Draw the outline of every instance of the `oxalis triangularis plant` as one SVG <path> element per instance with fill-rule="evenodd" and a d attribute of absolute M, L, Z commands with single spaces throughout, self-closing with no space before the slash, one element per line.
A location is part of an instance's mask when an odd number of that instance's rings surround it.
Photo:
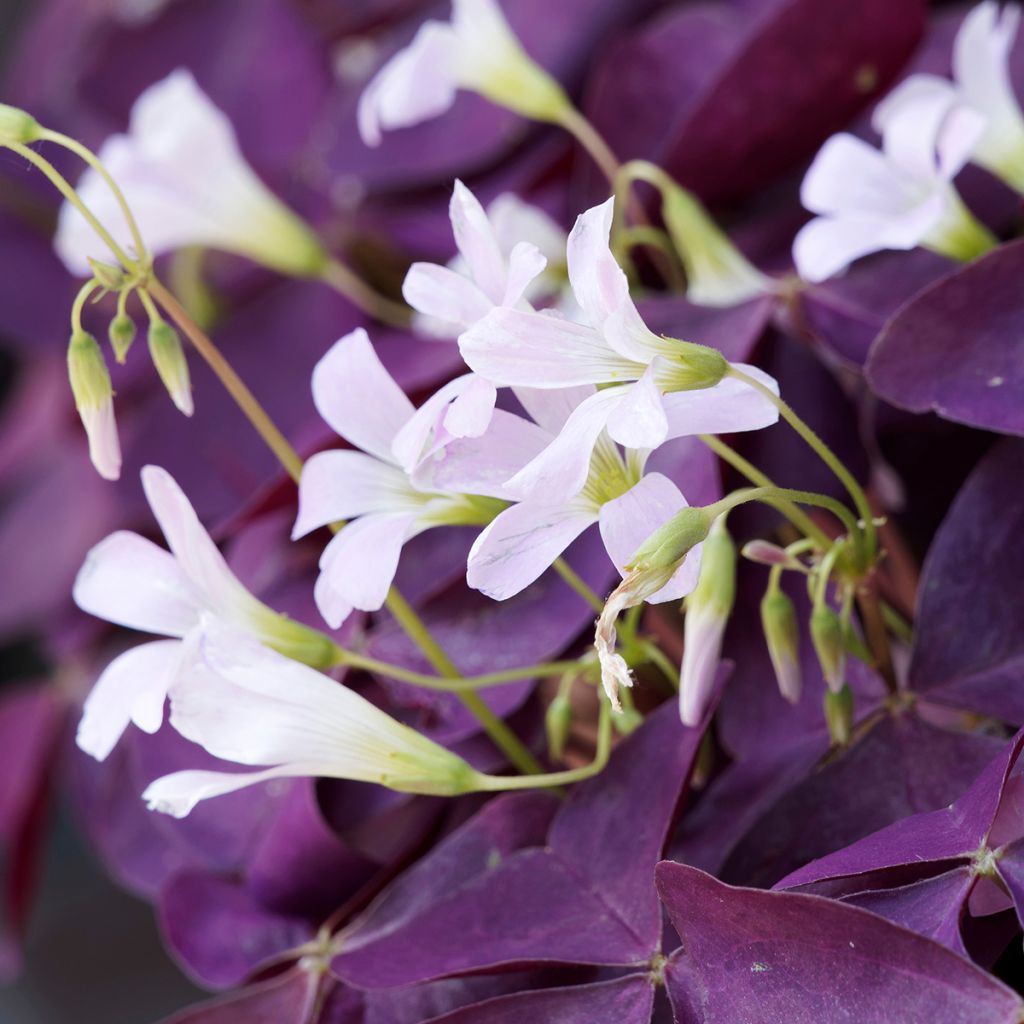
<path fill-rule="evenodd" d="M 133 733 L 177 732 L 196 759 L 150 780 L 140 797 L 152 813 L 185 819 L 199 806 L 278 779 L 343 779 L 406 794 L 454 798 L 483 793 L 418 861 L 426 834 L 327 908 L 265 906 L 217 925 L 261 951 L 232 964 L 196 953 L 195 973 L 217 987 L 262 980 L 181 1020 L 548 1022 L 748 1021 L 1024 1021 L 1024 1002 L 989 970 L 1018 932 L 1024 881 L 1024 827 L 1017 776 L 1021 607 L 955 606 L 1021 570 L 1020 448 L 1005 442 L 971 476 L 935 546 L 917 628 L 885 577 L 905 554 L 883 511 L 896 489 L 891 469 L 876 459 L 877 498 L 789 402 L 776 377 L 738 357 L 727 311 L 754 305 L 796 331 L 827 305 L 829 281 L 881 250 L 929 250 L 947 275 L 902 307 L 873 348 L 867 375 L 879 396 L 1002 432 L 1021 433 L 1021 334 L 967 368 L 969 398 L 954 396 L 920 350 L 971 295 L 1019 321 L 1014 248 L 973 212 L 953 181 L 969 163 L 984 169 L 989 187 L 1024 191 L 1024 122 L 1009 68 L 1020 10 L 986 1 L 968 10 L 953 41 L 951 75 L 909 73 L 874 106 L 871 122 L 881 146 L 841 132 L 821 146 L 799 189 L 811 218 L 792 239 L 794 273 L 759 270 L 674 175 L 654 160 L 624 161 L 517 37 L 496 0 L 454 0 L 449 22 L 431 20 L 364 85 L 356 116 L 364 144 L 446 113 L 462 90 L 569 134 L 604 179 L 603 196 L 579 213 L 568 236 L 548 214 L 509 194 L 486 206 L 458 179 L 448 208 L 457 257 L 447 265 L 413 262 L 397 296 L 379 291 L 262 182 L 243 156 L 231 122 L 183 68 L 150 86 L 135 100 L 128 130 L 94 151 L 16 107 L 0 107 L 0 143 L 47 178 L 62 198 L 54 249 L 82 284 L 70 309 L 69 380 L 97 473 L 118 480 L 122 461 L 108 358 L 126 363 L 143 322 L 151 362 L 178 411 L 194 414 L 187 350 L 203 360 L 294 483 L 291 540 L 322 547 L 312 596 L 322 624 L 300 622 L 254 594 L 223 555 L 171 474 L 154 463 L 141 470 L 142 492 L 167 545 L 121 530 L 91 549 L 74 583 L 74 602 L 90 615 L 158 638 L 127 648 L 103 669 L 83 703 L 76 745 L 102 763 Z M 341 293 L 366 319 L 323 353 L 308 383 L 320 417 L 344 443 L 302 457 L 210 336 L 209 298 L 199 271 L 176 290 L 156 270 L 160 256 L 219 250 Z M 429 531 L 443 557 L 443 527 L 474 534 L 459 576 L 496 605 L 514 600 L 554 572 L 595 621 L 593 640 L 561 660 L 506 662 L 467 674 L 399 581 L 405 545 Z M 375 334 L 412 330 L 441 355 L 457 345 L 464 369 L 416 406 L 380 357 Z M 769 428 L 791 431 L 819 463 L 805 488 L 782 486 L 730 439 Z M 488 746 L 447 741 L 388 703 L 387 686 L 452 695 Z M 690 305 L 722 313 L 698 343 L 652 328 L 641 301 L 647 293 L 684 292 Z M 211 942 L 202 883 L 164 905 L 165 930 L 179 952 Z M 492 694 L 524 680 L 546 680 L 543 724 L 514 718 Z M 362 642 L 367 616 L 395 623 L 420 668 Z M 899 764 L 906 750 L 962 763 L 961 783 Z M 297 857 L 278 866 L 293 889 L 320 885 L 318 860 Z M 565 553 L 595 525 L 603 548 L 600 572 Z M 996 640 L 947 672 L 948 652 L 973 629 Z M 1006 503 L 997 556 L 969 527 Z M 819 817 L 808 840 L 802 810 L 817 792 L 846 801 Z M 737 682 L 750 706 L 715 725 L 717 705 Z M 756 594 L 736 586 L 741 563 L 762 565 Z M 594 722 L 584 759 L 567 757 L 570 739 Z M 724 491 L 695 468 L 711 461 L 737 487 Z M 744 639 L 733 659 L 722 659 L 729 620 Z M 872 786 L 904 769 L 906 796 Z M 757 721 L 773 684 L 787 705 Z M 553 597 L 530 628 L 566 613 Z M 88 327 L 108 311 L 107 347 Z M 67 153 L 86 165 L 77 180 L 65 172 Z M 306 388 L 282 368 L 278 388 Z M 682 797 L 705 789 L 680 820 Z"/>

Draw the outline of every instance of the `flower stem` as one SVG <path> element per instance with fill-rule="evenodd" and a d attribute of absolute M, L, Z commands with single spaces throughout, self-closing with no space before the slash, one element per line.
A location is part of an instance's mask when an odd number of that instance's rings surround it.
<path fill-rule="evenodd" d="M 564 558 L 559 557 L 551 565 L 567 584 L 595 610 L 599 613 L 604 610 L 604 602 L 594 591 L 569 565 Z"/>
<path fill-rule="evenodd" d="M 818 493 L 771 486 L 763 486 L 738 490 L 706 508 L 711 515 L 721 515 L 740 505 L 754 501 L 763 502 L 777 508 L 783 502 L 820 507 L 830 512 L 844 524 L 851 537 L 856 537 L 859 531 L 857 521 L 849 510 L 835 499 Z"/>
<path fill-rule="evenodd" d="M 325 265 L 318 279 L 348 299 L 364 312 L 378 320 L 389 325 L 404 328 L 410 326 L 411 312 L 408 306 L 383 296 L 371 287 L 349 268 L 336 259 L 330 259 Z"/>
<path fill-rule="evenodd" d="M 81 319 L 83 309 L 91 294 L 99 287 L 98 283 L 95 279 L 91 279 L 80 288 L 73 302 L 70 316 L 73 331 L 78 332 L 83 331 Z"/>
<path fill-rule="evenodd" d="M 777 407 L 780 414 L 816 453 L 842 483 L 852 498 L 861 518 L 868 561 L 874 556 L 876 548 L 876 534 L 872 509 L 864 491 L 843 463 L 818 435 L 787 403 L 761 382 L 734 367 L 730 367 L 729 375 L 740 380 L 760 393 Z"/>
<path fill-rule="evenodd" d="M 620 162 L 604 139 L 587 118 L 573 104 L 566 104 L 558 123 L 573 136 L 592 158 L 613 187 L 621 167 Z"/>

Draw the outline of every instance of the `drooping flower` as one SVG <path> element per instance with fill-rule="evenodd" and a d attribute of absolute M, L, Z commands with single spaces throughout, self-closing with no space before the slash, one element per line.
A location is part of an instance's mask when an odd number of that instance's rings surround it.
<path fill-rule="evenodd" d="M 557 226 L 541 213 L 511 196 L 501 197 L 492 204 L 492 213 L 486 212 L 473 194 L 462 182 L 456 180 L 449 208 L 450 217 L 459 257 L 447 267 L 420 261 L 410 267 L 403 285 L 403 297 L 422 316 L 418 325 L 428 333 L 453 338 L 482 318 L 495 307 L 528 307 L 524 297 L 547 265 L 549 257 L 533 239 L 550 249 L 564 249 L 564 234 L 559 247 Z"/>
<path fill-rule="evenodd" d="M 155 780 L 142 795 L 152 809 L 179 817 L 187 816 L 198 802 L 272 779 L 290 777 L 329 777 L 376 783 L 405 792 L 452 796 L 471 790 L 478 775 L 464 760 L 396 720 L 352 690 L 309 667 L 265 649 L 246 634 L 214 624 L 190 642 L 185 670 L 170 690 L 170 723 L 179 733 L 221 759 L 261 769 L 254 772 L 235 773 L 197 770 L 184 770 Z"/>
<path fill-rule="evenodd" d="M 182 673 L 183 639 L 201 630 L 204 622 L 223 622 L 249 633 L 263 644 L 314 664 L 328 665 L 333 646 L 327 638 L 278 614 L 251 595 L 231 571 L 180 488 L 166 470 L 149 465 L 142 470 L 142 482 L 147 499 L 170 548 L 169 552 L 136 533 L 116 531 L 89 551 L 72 590 L 76 604 L 86 612 L 128 628 L 172 638 L 145 643 L 121 654 L 106 667 L 86 700 L 77 736 L 78 746 L 99 760 L 105 759 L 131 721 L 150 734 L 160 727 L 167 690 Z"/>
<path fill-rule="evenodd" d="M 986 0 L 969 10 L 958 32 L 953 48 L 953 82 L 932 74 L 914 74 L 898 85 L 878 106 L 875 116 L 876 127 L 883 125 L 901 109 L 911 108 L 923 101 L 945 98 L 968 107 L 984 119 L 984 127 L 973 146 L 969 160 L 988 169 L 1019 191 L 1024 192 L 1024 116 L 1014 90 L 1008 61 L 1020 26 L 1021 10 L 1017 4 L 1000 5 L 996 0 Z"/>
<path fill-rule="evenodd" d="M 69 378 L 76 406 L 88 438 L 90 458 L 97 471 L 105 480 L 119 479 L 122 458 L 113 405 L 113 392 L 109 374 L 96 338 L 83 331 L 75 331 L 70 341 L 67 358 Z"/>
<path fill-rule="evenodd" d="M 778 421 L 777 408 L 764 394 L 729 374 L 730 366 L 717 350 L 655 335 L 644 324 L 630 296 L 628 282 L 608 247 L 614 202 L 609 201 L 580 215 L 568 241 L 568 273 L 573 290 L 587 323 L 575 323 L 550 311 L 542 313 L 504 307 L 495 308 L 460 337 L 460 348 L 470 368 L 495 384 L 552 390 L 583 385 L 605 385 L 575 408 L 556 440 L 509 483 L 510 492 L 521 498 L 537 492 L 557 501 L 578 494 L 586 481 L 594 444 L 603 431 L 627 449 L 654 449 L 669 438 L 701 433 L 720 433 L 758 429 Z M 778 390 L 774 381 L 754 367 L 738 367 L 771 390 Z"/>
<path fill-rule="evenodd" d="M 908 250 L 921 245 L 957 259 L 971 259 L 995 244 L 990 234 L 968 211 L 951 182 L 966 163 L 985 126 L 982 117 L 957 101 L 953 93 L 930 92 L 891 107 L 881 106 L 876 114 L 876 126 L 883 135 L 882 151 L 847 133 L 836 134 L 824 144 L 804 178 L 801 190 L 803 206 L 819 215 L 800 230 L 795 240 L 793 252 L 797 270 L 808 281 L 819 282 L 839 273 L 859 257 L 887 249 Z"/>
<path fill-rule="evenodd" d="M 132 108 L 129 133 L 110 137 L 98 153 L 99 159 L 121 188 L 138 223 L 145 246 L 153 256 L 190 245 L 206 246 L 240 254 L 281 272 L 303 276 L 320 271 L 327 257 L 312 231 L 265 186 L 245 160 L 229 120 L 202 91 L 189 71 L 180 69 L 143 91 Z M 108 260 L 113 257 L 76 208 L 66 201 L 61 210 L 54 247 L 72 274 L 91 274 L 89 258 Z M 79 196 L 126 251 L 133 252 L 133 240 L 125 218 L 111 191 L 98 173 L 90 167 L 76 186 Z"/>
<path fill-rule="evenodd" d="M 365 331 L 359 328 L 336 343 L 315 368 L 312 383 L 315 406 L 328 424 L 357 450 L 334 450 L 317 453 L 305 464 L 299 488 L 299 510 L 292 539 L 339 520 L 355 519 L 339 531 L 323 552 L 315 594 L 320 611 L 331 626 L 339 625 L 355 607 L 369 612 L 382 607 L 393 580 L 404 543 L 426 530 L 443 525 L 486 525 L 503 506 L 503 481 L 539 449 L 514 422 L 519 418 L 493 410 L 494 388 L 468 374 L 455 380 L 417 411 L 380 362 Z M 438 489 L 430 477 L 440 452 L 451 456 L 456 437 L 465 437 L 474 474 L 462 478 L 468 490 Z M 485 444 L 486 452 L 479 458 L 479 444 Z"/>
<path fill-rule="evenodd" d="M 453 0 L 451 22 L 428 20 L 421 27 L 410 45 L 392 57 L 374 76 L 359 99 L 358 116 L 359 131 L 366 145 L 379 146 L 383 131 L 410 126 L 438 116 L 450 108 L 459 89 L 471 90 L 524 116 L 545 121 L 557 120 L 569 104 L 562 87 L 526 54 L 506 20 L 496 0 Z"/>

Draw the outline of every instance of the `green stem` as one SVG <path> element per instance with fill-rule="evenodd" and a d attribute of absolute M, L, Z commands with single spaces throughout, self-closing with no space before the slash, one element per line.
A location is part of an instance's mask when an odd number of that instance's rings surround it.
<path fill-rule="evenodd" d="M 592 158 L 613 187 L 621 169 L 620 162 L 606 142 L 586 117 L 574 106 L 567 104 L 558 123 L 576 139 Z"/>
<path fill-rule="evenodd" d="M 699 435 L 699 439 L 717 455 L 752 482 L 762 487 L 775 487 L 772 480 L 732 448 L 713 435 Z M 815 542 L 821 550 L 827 550 L 832 544 L 831 538 L 804 512 L 794 503 L 784 500 L 779 502 L 778 509 L 795 527 Z"/>
<path fill-rule="evenodd" d="M 133 272 L 138 269 L 135 261 L 131 260 L 120 246 L 98 220 L 92 212 L 82 201 L 73 187 L 47 160 L 28 147 L 17 143 L 7 143 L 8 148 L 21 156 L 42 172 L 60 193 L 77 209 L 126 269 Z"/>
<path fill-rule="evenodd" d="M 913 639 L 913 627 L 899 612 L 886 602 L 881 601 L 880 606 L 883 619 L 888 629 L 897 639 L 909 644 Z"/>
<path fill-rule="evenodd" d="M 776 406 L 780 414 L 816 453 L 843 484 L 853 500 L 863 523 L 863 532 L 868 560 L 873 558 L 876 548 L 876 535 L 872 509 L 864 491 L 843 463 L 810 426 L 779 396 L 761 382 L 732 366 L 728 374 L 755 389 Z"/>
<path fill-rule="evenodd" d="M 349 268 L 336 259 L 330 259 L 325 265 L 320 275 L 319 279 L 334 290 L 347 298 L 367 314 L 384 323 L 398 327 L 406 328 L 410 325 L 411 312 L 408 306 L 394 301 L 377 292 Z"/>
<path fill-rule="evenodd" d="M 128 203 L 121 189 L 102 163 L 94 153 L 76 140 L 61 133 L 44 128 L 38 138 L 60 145 L 76 154 L 99 174 L 110 189 L 123 213 L 131 233 L 138 260 L 145 260 L 147 252 L 140 230 Z"/>
<path fill-rule="evenodd" d="M 680 683 L 680 670 L 667 656 L 655 642 L 644 645 L 644 654 L 653 664 L 657 666 L 672 686 L 674 690 L 678 691 Z"/>
<path fill-rule="evenodd" d="M 557 558 L 551 565 L 567 584 L 595 610 L 600 614 L 604 609 L 604 602 L 593 590 L 568 564 L 563 558 Z"/>
<path fill-rule="evenodd" d="M 83 332 L 81 317 L 84 307 L 90 296 L 96 289 L 99 285 L 95 279 L 91 279 L 82 286 L 78 292 L 74 300 L 71 311 L 71 320 L 73 332 Z"/>
<path fill-rule="evenodd" d="M 606 699 L 601 698 L 597 745 L 594 757 L 590 764 L 582 767 L 558 772 L 510 777 L 480 775 L 476 780 L 476 788 L 482 791 L 496 792 L 500 791 L 557 787 L 582 781 L 600 773 L 607 764 L 611 749 L 612 727 L 610 705 Z"/>
<path fill-rule="evenodd" d="M 720 516 L 740 505 L 755 501 L 765 503 L 777 508 L 784 502 L 820 507 L 832 513 L 845 525 L 851 536 L 856 537 L 859 531 L 856 520 L 847 508 L 834 499 L 817 493 L 772 486 L 753 487 L 736 491 L 707 507 L 708 514 L 715 516 Z"/>

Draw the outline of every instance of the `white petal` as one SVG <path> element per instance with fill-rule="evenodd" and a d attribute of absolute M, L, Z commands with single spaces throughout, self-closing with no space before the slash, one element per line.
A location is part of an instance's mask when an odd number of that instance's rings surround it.
<path fill-rule="evenodd" d="M 545 269 L 548 261 L 538 248 L 529 242 L 517 242 L 510 252 L 504 293 L 500 304 L 513 307 L 520 303 L 532 283 Z"/>
<path fill-rule="evenodd" d="M 101 762 L 109 755 L 131 722 L 148 733 L 156 733 L 162 722 L 165 697 L 178 672 L 182 646 L 176 639 L 147 643 L 129 650 L 115 658 L 101 674 L 85 702 L 76 737 L 78 747 Z"/>
<path fill-rule="evenodd" d="M 626 447 L 636 449 L 653 449 L 658 447 L 666 440 L 668 425 L 663 399 L 655 379 L 659 360 L 655 359 L 640 380 L 624 389 L 626 393 L 621 402 L 617 404 L 607 421 L 608 434 L 613 440 Z"/>
<path fill-rule="evenodd" d="M 545 389 L 520 387 L 513 389 L 515 396 L 533 420 L 549 434 L 553 436 L 560 432 L 566 421 L 577 406 L 596 392 L 592 385 L 583 385 L 569 388 Z"/>
<path fill-rule="evenodd" d="M 290 764 L 254 772 L 233 773 L 196 770 L 180 771 L 154 780 L 141 795 L 150 810 L 180 818 L 186 817 L 201 801 L 230 793 L 271 780 L 290 777 L 316 777 L 321 773 L 317 765 Z"/>
<path fill-rule="evenodd" d="M 596 331 L 552 314 L 497 308 L 459 337 L 460 350 L 466 362 L 475 372 L 499 385 L 545 388 L 557 388 L 638 379 L 647 365 L 624 359 L 608 346 Z"/>
<path fill-rule="evenodd" d="M 701 434 L 725 434 L 761 429 L 777 422 L 779 417 L 778 407 L 757 390 L 736 378 L 727 377 L 711 388 L 670 393 L 663 399 L 668 425 L 667 436 L 671 438 Z M 757 368 L 743 364 L 735 364 L 737 369 L 758 380 L 777 395 L 779 390 L 776 380 Z"/>
<path fill-rule="evenodd" d="M 80 416 L 87 435 L 90 459 L 100 476 L 107 480 L 113 481 L 119 479 L 122 460 L 120 445 L 112 401 L 108 400 L 96 409 L 80 409 Z"/>
<path fill-rule="evenodd" d="M 454 327 L 459 331 L 469 327 L 481 319 L 492 309 L 494 304 L 475 283 L 454 270 L 433 264 L 420 262 L 411 266 L 404 281 L 402 290 L 403 296 L 409 305 L 425 316 L 434 318 Z"/>
<path fill-rule="evenodd" d="M 507 274 L 505 258 L 500 248 L 492 226 L 482 206 L 473 194 L 460 180 L 456 179 L 449 207 L 449 214 L 457 247 L 463 258 L 473 280 L 493 305 L 501 305 L 505 295 Z"/>
<path fill-rule="evenodd" d="M 814 283 L 823 281 L 841 272 L 857 259 L 886 248 L 880 237 L 886 224 L 880 218 L 872 216 L 846 215 L 817 217 L 802 227 L 794 240 L 793 255 L 797 272 L 804 280 Z"/>
<path fill-rule="evenodd" d="M 516 244 L 523 241 L 532 243 L 550 263 L 564 263 L 567 240 L 565 231 L 544 211 L 538 207 L 526 202 L 514 193 L 506 192 L 500 194 L 488 205 L 487 213 L 503 252 L 511 253 Z"/>
<path fill-rule="evenodd" d="M 467 583 L 495 600 L 505 600 L 520 592 L 537 579 L 596 518 L 593 512 L 570 504 L 541 504 L 527 501 L 510 507 L 496 517 L 477 539 L 471 549 L 468 562 Z"/>
<path fill-rule="evenodd" d="M 413 125 L 444 113 L 454 101 L 457 86 L 452 73 L 457 45 L 454 34 L 448 25 L 435 21 L 427 21 L 422 26 L 411 44 L 391 58 L 377 73 L 360 96 L 357 114 L 359 130 L 364 143 L 371 146 L 379 145 L 382 131 Z"/>
<path fill-rule="evenodd" d="M 323 553 L 320 561 L 321 575 L 326 578 L 324 586 L 343 601 L 365 611 L 376 611 L 383 606 L 396 572 L 402 546 L 414 534 L 415 512 L 379 513 L 364 516 L 347 525 L 332 540 Z M 327 618 L 327 613 L 321 604 L 321 611 Z"/>
<path fill-rule="evenodd" d="M 714 686 L 714 682 L 721 656 L 722 642 L 727 619 L 714 611 L 687 609 L 684 626 L 684 652 L 681 670 L 679 698 L 681 719 L 685 725 L 692 727 L 698 726 L 704 717 Z"/>
<path fill-rule="evenodd" d="M 72 596 L 79 608 L 102 619 L 140 631 L 180 637 L 197 624 L 201 597 L 172 555 L 142 536 L 119 530 L 92 548 L 75 580 Z"/>
<path fill-rule="evenodd" d="M 304 465 L 299 487 L 299 513 L 291 535 L 293 540 L 330 523 L 374 512 L 392 511 L 397 507 L 404 508 L 411 490 L 406 476 L 401 470 L 362 452 L 343 450 L 316 453 Z"/>
<path fill-rule="evenodd" d="M 340 339 L 318 363 L 313 372 L 312 385 L 314 402 L 319 413 L 334 430 L 353 445 L 386 461 L 392 462 L 391 443 L 398 432 L 414 413 L 414 407 L 381 363 L 365 331 L 360 328 Z"/>

